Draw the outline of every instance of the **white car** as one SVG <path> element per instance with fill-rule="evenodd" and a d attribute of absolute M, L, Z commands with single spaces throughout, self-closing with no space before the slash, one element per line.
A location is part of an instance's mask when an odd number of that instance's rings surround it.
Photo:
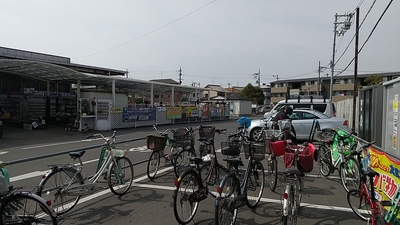
<path fill-rule="evenodd" d="M 308 140 L 313 124 L 313 120 L 316 119 L 318 120 L 321 130 L 335 128 L 339 128 L 346 131 L 351 132 L 351 130 L 348 125 L 348 120 L 343 118 L 330 117 L 316 110 L 306 109 L 295 109 L 290 117 L 294 129 L 298 140 Z M 268 119 L 251 120 L 251 125 L 247 128 L 247 132 L 250 138 L 254 140 L 260 133 L 261 128 L 266 125 L 270 128 L 272 123 L 271 119 L 275 116 L 275 114 Z"/>

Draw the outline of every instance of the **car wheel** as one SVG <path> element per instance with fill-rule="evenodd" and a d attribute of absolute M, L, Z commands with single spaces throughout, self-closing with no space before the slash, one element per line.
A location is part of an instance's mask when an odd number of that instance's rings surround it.
<path fill-rule="evenodd" d="M 261 128 L 255 128 L 251 131 L 250 136 L 250 138 L 253 140 L 257 140 L 261 132 Z"/>

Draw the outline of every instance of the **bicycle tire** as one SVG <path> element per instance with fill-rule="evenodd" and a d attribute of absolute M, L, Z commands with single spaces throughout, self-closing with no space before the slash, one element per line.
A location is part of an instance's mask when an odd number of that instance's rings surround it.
<path fill-rule="evenodd" d="M 267 177 L 270 190 L 273 192 L 275 191 L 277 185 L 278 171 L 277 161 L 276 156 L 271 155 L 270 158 L 267 159 L 267 165 L 268 169 L 267 173 Z"/>
<path fill-rule="evenodd" d="M 371 208 L 367 199 L 366 193 L 363 193 L 361 197 L 360 194 L 360 190 L 350 190 L 347 194 L 347 201 L 350 207 L 355 214 L 361 219 L 365 221 L 372 217 L 372 212 Z"/>
<path fill-rule="evenodd" d="M 188 224 L 194 217 L 198 208 L 199 201 L 192 201 L 194 197 L 194 193 L 200 189 L 200 183 L 201 181 L 198 174 L 193 170 L 188 170 L 179 177 L 177 181 L 176 188 L 173 193 L 173 203 L 174 215 L 176 219 L 179 224 Z M 188 207 L 188 210 L 185 208 Z"/>
<path fill-rule="evenodd" d="M 377 216 L 376 214 L 375 223 L 377 225 L 387 225 L 387 224 L 383 216 L 384 215 L 379 214 Z"/>
<path fill-rule="evenodd" d="M 319 148 L 318 157 L 317 161 L 320 173 L 325 177 L 327 177 L 331 174 L 332 170 L 332 164 L 331 153 L 329 149 L 328 149 L 323 145 Z"/>
<path fill-rule="evenodd" d="M 116 195 L 122 195 L 126 193 L 130 188 L 132 184 L 134 175 L 133 165 L 131 161 L 126 157 L 118 157 L 115 162 L 113 162 L 110 164 L 108 172 L 107 177 L 108 186 L 112 192 Z"/>
<path fill-rule="evenodd" d="M 249 208 L 253 208 L 257 206 L 261 199 L 263 193 L 265 182 L 265 173 L 263 164 L 261 162 L 257 161 L 252 166 L 252 168 L 249 174 L 247 185 L 247 201 L 246 203 Z"/>
<path fill-rule="evenodd" d="M 223 173 L 221 172 L 223 171 L 221 167 L 221 166 L 223 166 L 218 164 L 214 166 L 211 176 L 212 176 L 209 181 L 206 185 L 213 191 L 209 191 L 209 194 L 214 197 L 218 196 L 216 195 L 218 194 L 214 191 L 215 189 L 216 188 L 211 188 L 209 187 L 214 187 L 220 184 L 221 183 L 221 179 L 220 178 Z M 207 176 L 209 172 L 211 164 L 210 162 L 207 162 L 203 163 L 203 166 L 201 166 L 200 171 L 202 179 L 202 182 L 204 185 L 207 180 Z"/>
<path fill-rule="evenodd" d="M 195 156 L 195 151 L 191 148 L 189 149 L 184 149 L 178 153 L 178 154 L 175 159 L 174 167 L 174 171 L 176 178 L 180 178 L 178 177 L 185 171 L 191 168 L 190 163 L 191 163 L 190 160 L 191 157 Z"/>
<path fill-rule="evenodd" d="M 77 172 L 74 168 L 68 167 L 53 170 L 41 181 L 38 187 L 37 195 L 43 198 L 47 202 L 51 202 L 52 207 L 57 215 L 62 215 L 70 211 L 75 207 L 79 200 L 81 196 L 80 195 L 76 196 L 67 194 L 65 188 L 72 179 L 71 188 L 84 184 L 84 179 L 80 176 L 73 176 Z"/>
<path fill-rule="evenodd" d="M 340 164 L 340 171 L 341 177 L 340 175 L 342 185 L 346 191 L 347 192 L 354 189 L 359 190 L 361 186 L 361 171 L 360 166 L 356 159 L 352 157 L 350 157 L 345 161 Z"/>
<path fill-rule="evenodd" d="M 1 202 L 0 213 L 1 211 L 0 220 L 0 225 L 17 224 L 50 224 L 57 225 L 58 223 L 56 218 L 56 214 L 52 208 L 48 206 L 44 199 L 37 195 L 33 193 L 29 192 L 18 192 L 4 198 Z"/>
<path fill-rule="evenodd" d="M 158 151 L 152 151 L 152 154 L 151 152 L 150 157 L 147 163 L 147 175 L 150 180 L 152 180 L 156 175 L 158 171 L 160 164 L 160 152 Z"/>
<path fill-rule="evenodd" d="M 215 225 L 233 225 L 235 222 L 237 217 L 238 209 L 235 205 L 235 200 L 240 194 L 240 182 L 238 178 L 233 174 L 227 174 L 222 180 L 219 188 L 220 192 L 216 198 L 215 203 Z"/>
<path fill-rule="evenodd" d="M 295 216 L 298 212 L 301 204 L 302 194 L 302 187 L 303 189 L 301 182 L 302 184 L 302 177 L 297 177 L 297 181 L 295 186 L 293 188 L 293 199 L 292 210 L 292 214 L 295 221 Z"/>

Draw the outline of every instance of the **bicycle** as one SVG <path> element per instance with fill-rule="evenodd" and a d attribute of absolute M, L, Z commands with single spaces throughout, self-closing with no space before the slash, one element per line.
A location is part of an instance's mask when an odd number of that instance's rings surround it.
<path fill-rule="evenodd" d="M 348 135 L 346 132 L 339 129 L 324 130 L 323 132 L 327 133 L 328 132 L 333 133 L 333 138 L 323 139 L 320 143 L 317 163 L 318 161 L 319 172 L 325 177 L 327 177 L 336 170 L 338 170 L 343 186 L 348 193 L 349 189 L 346 184 L 346 180 L 348 180 L 348 175 L 352 175 L 341 171 L 355 171 L 352 170 L 353 164 L 348 162 L 348 155 L 353 151 L 356 146 L 355 137 L 352 133 Z"/>
<path fill-rule="evenodd" d="M 264 188 L 264 182 L 265 174 L 263 165 L 261 162 L 265 157 L 265 146 L 261 144 L 249 142 L 235 142 L 238 143 L 243 144 L 245 154 L 245 158 L 248 160 L 245 172 L 243 178 L 240 172 L 239 166 L 244 164 L 243 163 L 240 158 L 228 158 L 227 161 L 233 171 L 225 175 L 217 189 L 218 194 L 215 201 L 215 225 L 226 224 L 234 224 L 237 217 L 238 209 L 246 205 L 250 208 L 256 207 L 261 199 Z M 231 143 L 236 143 L 232 141 L 227 143 L 227 148 L 222 147 L 222 151 L 228 149 L 228 151 L 232 151 L 231 147 Z M 239 133 L 229 136 L 234 138 L 242 135 L 240 132 Z M 239 150 L 236 154 L 240 153 L 240 148 L 233 144 L 235 150 Z"/>
<path fill-rule="evenodd" d="M 384 201 L 380 202 L 376 199 L 375 194 L 373 179 L 374 177 L 379 176 L 379 173 L 375 171 L 368 167 L 365 172 L 363 170 L 361 173 L 361 179 L 360 188 L 351 190 L 347 194 L 347 201 L 349 205 L 352 210 L 358 217 L 367 222 L 367 224 L 371 223 L 373 225 L 382 225 L 391 224 L 398 219 L 392 218 L 389 215 L 385 216 L 383 206 L 388 206 L 397 207 L 398 203 L 394 204 L 390 201 Z M 369 142 L 351 154 L 357 156 L 358 163 L 361 163 L 361 158 L 360 156 L 364 150 L 368 149 L 374 142 Z M 369 178 L 369 184 L 367 181 Z M 370 186 L 368 189 L 368 184 Z M 385 221 L 388 220 L 388 223 Z"/>
<path fill-rule="evenodd" d="M 111 137 L 107 138 L 100 134 L 93 134 L 87 138 L 93 138 L 98 137 L 102 138 L 105 142 L 102 147 L 96 173 L 90 177 L 86 177 L 84 173 L 84 167 L 81 158 L 84 155 L 85 151 L 70 152 L 69 155 L 74 161 L 78 159 L 80 165 L 66 164 L 59 164 L 49 165 L 50 170 L 47 174 L 43 176 L 38 186 L 37 194 L 48 201 L 52 202 L 53 207 L 58 215 L 64 214 L 70 211 L 78 202 L 81 196 L 92 194 L 96 191 L 98 182 L 101 175 L 107 182 L 108 188 L 116 195 L 122 195 L 126 193 L 132 185 L 133 179 L 133 166 L 130 160 L 125 156 L 128 151 L 115 149 L 114 144 L 116 137 L 116 131 L 114 131 Z"/>
<path fill-rule="evenodd" d="M 211 147 L 211 151 L 205 158 L 200 155 L 194 157 L 190 157 L 189 161 L 194 163 L 195 165 L 182 173 L 174 182 L 175 189 L 173 192 L 173 203 L 174 215 L 179 224 L 188 224 L 194 217 L 198 208 L 199 203 L 207 198 L 209 194 L 215 197 L 216 193 L 209 191 L 209 186 L 212 186 L 218 183 L 220 174 L 228 172 L 231 169 L 219 164 L 213 142 L 213 138 L 207 141 Z M 216 128 L 215 133 L 224 133 L 227 129 L 220 130 Z"/>
<path fill-rule="evenodd" d="M 187 148 L 186 143 L 183 147 L 181 141 L 177 139 L 171 138 L 168 136 L 168 132 L 171 131 L 173 135 L 177 132 L 179 133 L 182 128 L 177 130 L 171 130 L 168 129 L 164 131 L 159 131 L 155 125 L 153 125 L 153 129 L 160 135 L 147 135 L 147 148 L 153 150 L 150 155 L 147 165 L 147 175 L 150 180 L 154 179 L 159 169 L 160 165 L 160 160 L 161 156 L 167 161 L 171 161 L 171 164 L 175 167 L 175 161 L 178 159 L 182 159 L 183 154 L 179 155 L 180 152 L 187 152 L 184 154 L 190 155 L 194 154 L 193 146 L 189 145 L 189 148 Z M 169 149 L 169 153 L 164 154 L 164 150 L 167 145 Z M 192 144 L 191 139 L 189 144 Z M 187 129 L 186 127 L 182 129 Z"/>
<path fill-rule="evenodd" d="M 191 127 L 187 127 L 178 129 L 174 134 L 174 145 L 179 147 L 183 147 L 185 149 L 177 154 L 176 159 L 174 166 L 174 172 L 177 179 L 184 171 L 188 170 L 192 167 L 190 164 L 190 158 L 196 156 L 200 155 L 200 152 L 196 153 L 194 146 L 195 144 L 195 132 L 201 129 L 203 129 L 201 124 L 194 129 Z M 212 136 L 212 140 L 209 140 L 208 145 L 213 145 L 213 134 Z M 205 143 L 207 140 L 199 138 L 200 143 Z"/>
<path fill-rule="evenodd" d="M 4 163 L 0 162 L 0 225 L 17 224 L 29 224 L 33 225 L 38 224 L 50 224 L 57 225 L 58 223 L 56 217 L 57 216 L 53 209 L 49 206 L 45 200 L 39 196 L 31 192 L 25 191 L 21 191 L 12 187 L 9 182 L 8 171 L 5 167 Z"/>
<path fill-rule="evenodd" d="M 297 224 L 297 214 L 300 207 L 304 185 L 304 179 L 305 173 L 311 172 L 313 168 L 313 156 L 316 149 L 314 145 L 310 142 L 306 142 L 303 146 L 293 145 L 288 139 L 286 142 L 287 150 L 284 155 L 284 159 L 286 170 L 282 173 L 281 182 L 285 184 L 285 188 L 283 196 L 282 211 L 278 211 L 281 215 L 281 220 L 284 225 L 287 225 L 290 220 L 293 225 Z"/>
<path fill-rule="evenodd" d="M 274 192 L 277 184 L 278 172 L 277 157 L 283 155 L 284 151 L 282 151 L 282 144 L 284 149 L 284 144 L 281 140 L 286 138 L 291 139 L 292 132 L 286 129 L 287 125 L 287 120 L 282 120 L 272 124 L 272 129 L 266 126 L 263 126 L 260 132 L 260 134 L 256 140 L 256 142 L 260 142 L 264 143 L 265 147 L 265 152 L 268 156 L 266 161 L 267 165 L 267 178 L 270 190 Z M 280 129 L 274 129 L 276 128 L 275 123 Z M 291 127 L 291 125 L 288 126 Z"/>

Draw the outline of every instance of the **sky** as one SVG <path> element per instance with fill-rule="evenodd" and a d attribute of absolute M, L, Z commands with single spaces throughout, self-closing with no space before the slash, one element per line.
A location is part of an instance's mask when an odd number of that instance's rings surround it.
<path fill-rule="evenodd" d="M 356 7 L 360 8 L 359 19 L 360 23 L 359 34 L 358 74 L 389 72 L 400 72 L 400 1 L 382 0 L 236 0 L 101 0 L 73 0 L 65 1 L 43 0 L 21 0 L 17 1 L 0 0 L 0 46 L 10 48 L 61 56 L 69 57 L 73 63 L 128 71 L 128 77 L 141 80 L 164 79 L 173 79 L 179 82 L 179 71 L 181 67 L 183 85 L 204 87 L 209 84 L 220 85 L 224 87 L 255 85 L 259 75 L 261 84 L 283 79 L 318 77 L 319 61 L 321 66 L 321 76 L 331 76 L 330 62 L 333 56 L 334 30 L 335 14 L 346 15 L 356 12 Z M 350 29 L 342 35 L 336 36 L 334 76 L 353 75 L 355 68 L 353 60 L 355 53 L 356 15 L 353 13 Z M 344 22 L 348 17 L 338 17 L 338 22 Z M 338 24 L 337 31 L 341 30 L 342 24 Z"/>

